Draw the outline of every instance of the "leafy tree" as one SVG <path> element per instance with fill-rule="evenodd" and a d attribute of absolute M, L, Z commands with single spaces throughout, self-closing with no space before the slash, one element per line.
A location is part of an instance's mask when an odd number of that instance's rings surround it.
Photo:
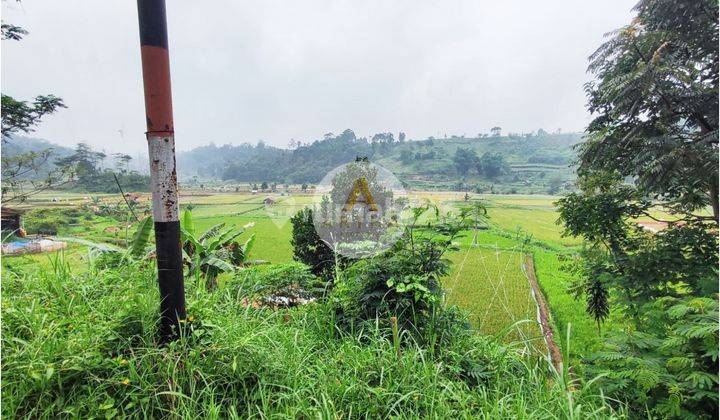
<path fill-rule="evenodd" d="M 91 177 L 97 174 L 100 170 L 98 167 L 99 163 L 106 157 L 105 153 L 93 151 L 91 147 L 85 143 L 78 143 L 73 154 L 67 157 L 61 158 L 55 161 L 57 166 L 73 168 L 73 172 L 78 178 L 82 179 Z"/>
<path fill-rule="evenodd" d="M 491 136 L 494 137 L 500 137 L 501 135 L 501 127 L 497 126 L 493 127 L 492 127 L 490 131 L 491 131 Z"/>
<path fill-rule="evenodd" d="M 133 191 L 144 191 L 148 189 L 149 183 L 149 177 L 134 171 L 127 170 L 127 166 L 132 158 L 128 155 L 120 154 L 115 154 L 116 164 L 119 170 L 118 174 L 108 169 L 100 169 L 101 162 L 107 157 L 104 153 L 95 151 L 88 145 L 84 143 L 78 143 L 73 154 L 55 160 L 55 165 L 64 169 L 69 176 L 68 182 L 72 181 L 72 186 L 83 191 L 92 192 L 106 192 L 111 193 L 118 192 L 122 189 Z"/>
<path fill-rule="evenodd" d="M 663 203 L 665 207 L 687 218 L 700 219 L 707 218 L 697 212 L 710 204 L 714 220 L 718 218 L 718 3 L 710 0 L 641 0 L 635 8 L 638 14 L 631 24 L 619 30 L 592 55 L 589 70 L 597 79 L 585 85 L 589 99 L 588 108 L 596 116 L 588 127 L 588 140 L 579 147 L 580 171 L 609 170 L 634 178 L 640 193 Z"/>
<path fill-rule="evenodd" d="M 116 168 L 119 172 L 124 173 L 128 171 L 129 165 L 132 160 L 132 158 L 130 155 L 121 153 L 113 153 L 113 157 L 115 160 L 115 164 Z"/>
<path fill-rule="evenodd" d="M 485 176 L 492 179 L 509 172 L 509 165 L 506 163 L 503 155 L 498 153 L 485 152 L 481 158 L 476 163 L 477 171 Z"/>
<path fill-rule="evenodd" d="M 578 298 L 585 295 L 589 312 L 599 324 L 607 316 L 610 303 L 619 308 L 630 327 L 612 333 L 602 352 L 592 356 L 592 372 L 609 375 L 597 383 L 612 397 L 626 402 L 635 413 L 645 413 L 648 417 L 711 418 L 718 414 L 717 338 L 718 197 L 718 3 L 704 0 L 641 0 L 635 8 L 638 14 L 631 24 L 618 31 L 591 56 L 590 70 L 597 79 L 587 84 L 590 111 L 596 116 L 587 128 L 588 139 L 579 146 L 578 192 L 564 197 L 558 203 L 566 234 L 585 237 L 587 245 L 573 268 L 577 281 L 572 288 Z M 662 232 L 649 232 L 636 223 L 641 216 L 667 225 Z M 658 218 L 659 210 L 672 213 L 672 217 Z M 702 213 L 709 206 L 713 216 Z"/>
<path fill-rule="evenodd" d="M 381 179 L 379 179 L 377 168 L 367 163 L 363 157 L 355 160 L 357 161 L 345 166 L 343 170 L 335 175 L 331 181 L 330 202 L 336 204 L 340 203 L 345 204 L 351 192 L 356 186 L 357 180 L 364 179 L 367 183 L 369 191 L 375 202 L 383 210 L 388 209 L 391 203 L 392 197 L 392 192 L 385 188 L 381 183 Z"/>
<path fill-rule="evenodd" d="M 652 300 L 665 296 L 703 295 L 714 292 L 717 286 L 707 282 L 707 278 L 712 277 L 717 268 L 717 237 L 702 224 L 672 224 L 659 236 L 640 227 L 636 221 L 639 216 L 652 217 L 653 202 L 644 199 L 634 187 L 622 184 L 618 177 L 598 177 L 594 179 L 585 178 L 580 192 L 572 193 L 558 201 L 560 214 L 559 221 L 565 224 L 565 234 L 584 237 L 588 245 L 580 264 L 583 268 L 576 268 L 575 274 L 581 279 L 575 290 L 579 296 L 591 287 L 598 287 L 593 280 L 601 278 L 604 285 L 617 293 L 616 304 L 623 308 L 625 313 L 632 316 L 639 314 L 641 306 Z"/>
<path fill-rule="evenodd" d="M 13 40 L 17 41 L 21 40 L 23 36 L 29 34 L 26 30 L 21 27 L 3 22 L 1 26 L 1 40 Z"/>
<path fill-rule="evenodd" d="M 293 247 L 293 259 L 307 265 L 314 274 L 324 279 L 329 280 L 334 277 L 336 265 L 336 257 L 339 264 L 343 264 L 345 260 L 335 254 L 331 248 L 320 238 L 315 229 L 313 217 L 313 209 L 309 208 L 304 208 L 297 213 L 291 218 L 292 230 L 291 244 Z"/>
<path fill-rule="evenodd" d="M 5 140 L 14 135 L 20 133 L 31 133 L 44 117 L 55 112 L 61 108 L 66 108 L 61 98 L 51 95 L 42 95 L 36 96 L 32 103 L 15 99 L 8 95 L 2 94 L 2 138 Z"/>
<path fill-rule="evenodd" d="M 468 171 L 472 168 L 477 166 L 479 161 L 478 156 L 474 150 L 458 147 L 456 150 L 455 154 L 453 158 L 453 162 L 457 171 L 461 175 L 466 175 Z"/>

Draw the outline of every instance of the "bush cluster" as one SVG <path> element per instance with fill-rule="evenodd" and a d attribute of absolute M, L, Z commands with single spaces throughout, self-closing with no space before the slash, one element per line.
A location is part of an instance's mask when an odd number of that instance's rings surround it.
<path fill-rule="evenodd" d="M 54 235 L 68 227 L 69 225 L 77 223 L 89 213 L 81 208 L 75 207 L 67 208 L 35 208 L 27 212 L 23 217 L 23 225 L 27 232 L 31 234 L 50 234 Z"/>

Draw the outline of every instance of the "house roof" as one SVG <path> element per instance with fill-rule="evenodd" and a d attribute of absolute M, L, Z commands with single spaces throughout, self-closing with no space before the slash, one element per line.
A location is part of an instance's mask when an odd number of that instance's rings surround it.
<path fill-rule="evenodd" d="M 660 221 L 650 220 L 652 221 L 643 220 L 636 223 L 645 230 L 650 232 L 657 233 L 667 229 L 670 223 L 665 221 Z M 678 221 L 673 223 L 675 225 L 681 226 L 686 223 L 683 221 Z"/>

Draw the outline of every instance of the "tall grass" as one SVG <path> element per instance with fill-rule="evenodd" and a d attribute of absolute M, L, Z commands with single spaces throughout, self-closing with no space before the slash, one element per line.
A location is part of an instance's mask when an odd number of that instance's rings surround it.
<path fill-rule="evenodd" d="M 348 334 L 335 329 L 332 308 L 325 302 L 289 310 L 254 309 L 241 304 L 245 293 L 240 282 L 230 280 L 211 295 L 188 280 L 188 325 L 183 338 L 165 347 L 157 347 L 155 339 L 158 300 L 152 264 L 134 264 L 111 270 L 74 269 L 59 255 L 45 271 L 3 270 L 2 318 L 2 415 L 8 418 L 103 417 L 121 416 L 146 417 L 213 418 L 275 417 L 284 418 L 432 417 L 437 418 L 582 418 L 624 416 L 610 408 L 602 397 L 585 390 L 570 391 L 563 381 L 551 375 L 546 362 L 520 358 L 514 350 L 468 331 L 456 334 L 446 348 L 429 351 L 413 345 L 399 351 L 392 339 L 373 328 Z"/>

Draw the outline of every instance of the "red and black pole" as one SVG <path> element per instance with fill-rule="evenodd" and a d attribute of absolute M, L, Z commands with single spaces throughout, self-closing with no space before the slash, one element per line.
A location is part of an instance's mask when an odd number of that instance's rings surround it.
<path fill-rule="evenodd" d="M 153 214 L 156 244 L 156 254 L 161 302 L 160 307 L 160 334 L 163 341 L 175 338 L 179 332 L 180 322 L 186 316 L 178 203 L 177 183 L 168 44 L 165 4 L 165 0 L 138 0 L 138 6 L 147 130 L 146 134 L 149 152 Z"/>

